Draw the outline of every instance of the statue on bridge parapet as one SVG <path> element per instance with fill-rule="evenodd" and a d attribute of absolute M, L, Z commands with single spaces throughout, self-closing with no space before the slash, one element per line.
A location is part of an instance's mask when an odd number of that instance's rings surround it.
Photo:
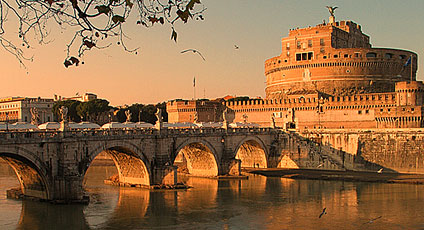
<path fill-rule="evenodd" d="M 126 110 L 125 112 L 126 118 L 126 122 L 131 122 L 132 116 L 132 114 L 130 110 Z"/>
<path fill-rule="evenodd" d="M 197 110 L 194 115 L 193 123 L 198 123 L 199 121 Z"/>
<path fill-rule="evenodd" d="M 60 128 L 59 129 L 60 131 L 64 131 L 69 129 L 69 125 L 67 120 L 68 108 L 65 106 L 61 106 L 59 110 L 59 112 L 61 116 Z"/>
<path fill-rule="evenodd" d="M 38 126 L 40 117 L 39 118 L 39 113 L 37 108 L 34 107 L 30 109 L 31 117 L 31 124 Z"/>
<path fill-rule="evenodd" d="M 228 112 L 228 108 L 226 108 L 223 112 L 222 116 L 223 118 L 223 128 L 226 129 L 228 128 L 229 124 L 228 119 L 227 121 Z"/>
<path fill-rule="evenodd" d="M 271 128 L 275 129 L 276 127 L 275 119 L 275 115 L 273 112 L 271 115 Z"/>
<path fill-rule="evenodd" d="M 159 130 L 163 129 L 163 125 L 162 110 L 159 108 L 157 108 L 157 110 L 155 114 L 157 119 L 155 126 L 155 128 Z"/>
<path fill-rule="evenodd" d="M 223 122 L 223 128 L 226 129 L 230 126 L 228 125 L 233 122 L 235 117 L 235 112 L 231 109 L 230 108 L 226 108 L 223 112 L 222 114 Z"/>
<path fill-rule="evenodd" d="M 245 113 L 242 115 L 243 119 L 243 123 L 247 123 L 248 119 L 248 115 Z"/>
<path fill-rule="evenodd" d="M 67 117 L 68 109 L 66 106 L 61 106 L 59 110 L 59 112 L 61 116 L 61 120 L 63 121 L 67 121 Z"/>

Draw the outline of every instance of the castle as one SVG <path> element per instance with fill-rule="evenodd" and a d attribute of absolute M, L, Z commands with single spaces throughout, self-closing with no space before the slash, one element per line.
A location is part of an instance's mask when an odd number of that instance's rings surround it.
<path fill-rule="evenodd" d="M 222 112 L 227 108 L 234 113 L 234 122 L 248 122 L 257 123 L 263 126 L 272 126 L 302 130 L 319 129 L 376 128 L 416 128 L 423 127 L 423 111 L 424 83 L 416 81 L 417 61 L 417 54 L 412 52 L 398 49 L 380 48 L 372 48 L 369 37 L 361 31 L 361 26 L 351 21 L 335 21 L 334 11 L 330 11 L 329 21 L 312 27 L 289 30 L 289 36 L 282 39 L 282 50 L 281 55 L 265 60 L 266 94 L 266 99 L 241 99 L 231 100 L 217 99 L 212 101 L 204 100 L 175 100 L 167 102 L 167 110 L 170 122 L 201 122 L 222 121 Z"/>

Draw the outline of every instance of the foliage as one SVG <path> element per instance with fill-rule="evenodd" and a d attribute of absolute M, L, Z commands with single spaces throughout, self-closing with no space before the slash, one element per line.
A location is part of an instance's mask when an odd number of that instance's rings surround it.
<path fill-rule="evenodd" d="M 250 98 L 247 96 L 242 96 L 240 97 L 232 98 L 227 101 L 248 101 Z"/>
<path fill-rule="evenodd" d="M 72 100 L 68 100 L 64 101 L 57 101 L 53 106 L 54 121 L 61 121 L 61 116 L 59 110 L 62 106 L 64 106 L 68 108 L 68 119 L 71 121 L 76 122 L 80 122 L 81 120 L 80 116 L 77 113 L 77 108 L 81 103 L 80 101 Z"/>
<path fill-rule="evenodd" d="M 166 104 L 164 101 L 163 103 L 159 103 L 155 105 L 150 104 L 148 105 L 138 104 L 134 104 L 126 108 L 119 109 L 115 114 L 116 120 L 119 122 L 125 122 L 126 120 L 125 111 L 130 110 L 132 115 L 131 122 L 136 122 L 140 121 L 140 117 L 142 122 L 146 122 L 148 123 L 155 124 L 157 120 L 155 113 L 156 113 L 158 107 L 159 108 L 163 111 L 162 112 L 163 121 L 168 121 L 168 115 L 166 111 Z"/>
<path fill-rule="evenodd" d="M 103 115 L 108 112 L 113 108 L 109 106 L 109 101 L 102 99 L 96 99 L 86 102 L 84 102 L 77 106 L 77 115 L 83 118 L 83 120 L 90 121 L 94 121 L 99 117 L 97 116 Z"/>
<path fill-rule="evenodd" d="M 0 44 L 10 53 L 16 56 L 22 65 L 31 58 L 25 57 L 23 48 L 31 48 L 30 40 L 32 36 L 41 44 L 49 43 L 47 38 L 51 30 L 58 26 L 63 30 L 71 28 L 74 33 L 67 45 L 67 55 L 64 63 L 65 67 L 82 64 L 81 58 L 87 50 L 100 49 L 111 46 L 111 39 L 116 39 L 116 44 L 123 47 L 125 51 L 137 53 L 138 48 L 128 49 L 125 44 L 126 35 L 123 31 L 131 13 L 135 10 L 136 24 L 145 27 L 150 27 L 156 24 L 168 24 L 171 28 L 171 39 L 177 41 L 176 23 L 180 21 L 186 24 L 190 19 L 203 20 L 202 14 L 205 9 L 199 0 L 0 0 Z M 20 41 L 19 46 L 15 41 L 17 35 Z M 16 31 L 9 31 L 12 29 L 16 27 Z M 8 30 L 8 36 L 5 35 Z"/>

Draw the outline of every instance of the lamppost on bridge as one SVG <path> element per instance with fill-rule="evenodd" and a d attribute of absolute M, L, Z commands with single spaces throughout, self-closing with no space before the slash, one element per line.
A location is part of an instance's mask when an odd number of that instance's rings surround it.
<path fill-rule="evenodd" d="M 8 132 L 9 131 L 8 126 L 8 122 L 9 122 L 8 118 L 9 112 L 6 112 L 6 131 Z"/>

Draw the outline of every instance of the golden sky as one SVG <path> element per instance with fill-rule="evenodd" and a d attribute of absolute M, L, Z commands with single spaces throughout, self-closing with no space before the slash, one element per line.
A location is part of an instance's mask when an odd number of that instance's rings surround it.
<path fill-rule="evenodd" d="M 389 47 L 405 49 L 418 53 L 419 58 L 423 56 L 424 16 L 421 11 L 424 7 L 424 1 L 420 0 L 403 1 L 391 0 L 377 1 L 359 0 L 355 1 L 277 0 L 258 1 L 254 0 L 201 0 L 207 8 L 204 21 L 193 21 L 186 24 L 179 23 L 176 28 L 178 33 L 178 43 L 170 40 L 171 29 L 167 26 L 158 26 L 148 29 L 128 23 L 127 34 L 131 39 L 126 44 L 131 48 L 141 47 L 138 55 L 128 53 L 114 43 L 110 48 L 101 50 L 93 49 L 84 56 L 84 66 L 64 68 L 63 62 L 66 56 L 66 45 L 71 38 L 71 32 L 51 28 L 50 44 L 39 45 L 34 41 L 26 54 L 34 56 L 34 62 L 26 62 L 27 69 L 21 67 L 13 56 L 0 49 L 0 62 L 2 86 L 0 97 L 13 96 L 20 96 L 53 98 L 54 94 L 71 97 L 77 93 L 92 92 L 116 105 L 139 103 L 155 103 L 179 98 L 188 99 L 193 98 L 193 77 L 196 77 L 196 97 L 216 98 L 227 95 L 250 96 L 264 96 L 265 81 L 264 70 L 264 61 L 281 53 L 281 38 L 287 36 L 290 28 L 318 25 L 329 16 L 326 5 L 338 6 L 336 13 L 337 20 L 351 20 L 361 25 L 363 32 L 370 36 L 373 47 Z M 203 61 L 198 55 L 188 52 L 181 55 L 180 51 L 191 48 L 198 49 L 207 61 Z M 424 63 L 419 59 L 418 79 L 423 81 L 424 77 L 420 68 Z M 15 36 L 16 31 L 8 30 L 5 36 Z M 237 51 L 234 45 L 240 47 Z"/>

